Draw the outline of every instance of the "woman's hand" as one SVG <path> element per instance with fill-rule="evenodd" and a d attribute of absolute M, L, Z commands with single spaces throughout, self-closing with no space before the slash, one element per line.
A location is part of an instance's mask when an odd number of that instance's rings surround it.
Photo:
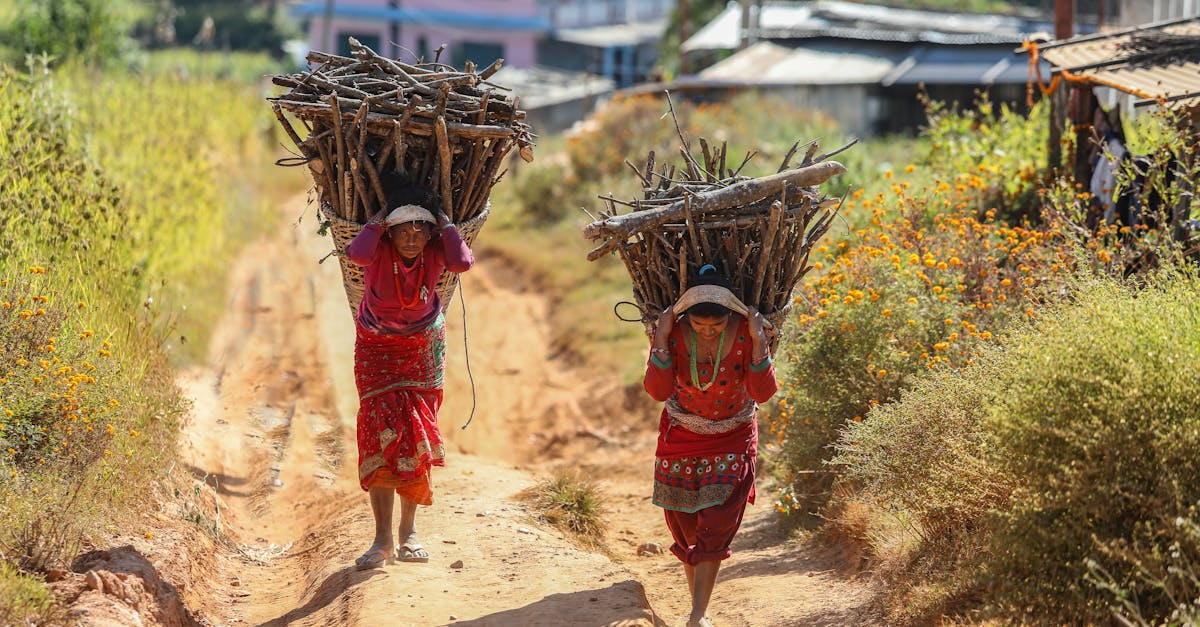
<path fill-rule="evenodd" d="M 667 309 L 661 312 L 656 323 L 654 338 L 652 343 L 654 348 L 664 349 L 668 348 L 668 341 L 675 323 L 675 315 L 672 308 L 668 307 Z"/>
<path fill-rule="evenodd" d="M 767 340 L 765 331 L 766 321 L 764 316 L 754 307 L 747 307 L 747 317 L 752 336 L 753 352 L 752 356 L 755 363 L 761 362 L 767 355 Z"/>
<path fill-rule="evenodd" d="M 388 213 L 388 209 L 382 209 L 369 219 L 369 223 L 380 224 L 384 224 Z"/>
<path fill-rule="evenodd" d="M 435 216 L 437 220 L 437 227 L 439 231 L 443 229 L 452 224 L 448 216 L 442 210 L 438 209 L 435 212 Z"/>

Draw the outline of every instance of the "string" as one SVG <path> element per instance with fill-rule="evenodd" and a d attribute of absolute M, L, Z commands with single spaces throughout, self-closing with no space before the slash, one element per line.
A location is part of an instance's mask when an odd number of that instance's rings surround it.
<path fill-rule="evenodd" d="M 466 368 L 470 382 L 472 397 L 472 405 L 469 417 L 465 424 L 460 428 L 464 430 L 469 426 L 473 419 L 476 408 L 476 389 L 470 364 L 467 325 L 466 307 L 461 280 L 457 283 L 457 289 L 460 300 L 462 312 L 464 343 L 464 352 L 466 364 Z"/>

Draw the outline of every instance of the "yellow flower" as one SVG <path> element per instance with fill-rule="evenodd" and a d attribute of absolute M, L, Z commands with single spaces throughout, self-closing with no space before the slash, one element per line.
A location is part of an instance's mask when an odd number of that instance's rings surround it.
<path fill-rule="evenodd" d="M 890 309 L 885 309 L 881 311 L 881 315 L 887 317 L 892 315 L 892 310 Z"/>

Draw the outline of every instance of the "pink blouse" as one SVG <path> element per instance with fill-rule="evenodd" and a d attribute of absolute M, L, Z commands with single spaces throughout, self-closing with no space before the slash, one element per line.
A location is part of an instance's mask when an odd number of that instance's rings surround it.
<path fill-rule="evenodd" d="M 364 266 L 364 295 L 358 310 L 358 320 L 365 328 L 389 333 L 408 334 L 423 328 L 435 319 L 441 309 L 440 299 L 435 287 L 443 270 L 458 273 L 465 272 L 473 266 L 474 260 L 472 253 L 455 227 L 451 226 L 434 233 L 415 264 L 411 268 L 406 266 L 394 248 L 386 227 L 377 223 L 369 223 L 345 248 L 346 257 L 359 266 Z"/>

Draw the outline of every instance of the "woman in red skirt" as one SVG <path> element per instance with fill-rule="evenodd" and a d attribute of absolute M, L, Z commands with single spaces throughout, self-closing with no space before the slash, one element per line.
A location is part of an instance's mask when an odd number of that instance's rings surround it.
<path fill-rule="evenodd" d="M 731 556 L 730 544 L 741 523 L 746 503 L 754 501 L 755 464 L 757 453 L 757 404 L 768 400 L 778 390 L 761 313 L 741 303 L 730 290 L 729 282 L 708 264 L 677 303 L 659 316 L 644 381 L 645 390 L 656 400 L 665 402 L 656 452 L 653 503 L 664 509 L 666 522 L 674 540 L 671 551 L 683 563 L 692 602 L 688 626 L 711 626 L 706 614 L 721 561 Z"/>
<path fill-rule="evenodd" d="M 365 293 L 358 310 L 355 352 L 355 375 L 360 401 L 357 423 L 360 485 L 369 495 L 375 522 L 375 541 L 355 563 L 360 570 L 399 560 L 404 561 L 429 561 L 428 553 L 417 540 L 415 521 L 416 505 L 432 505 L 431 467 L 444 465 L 444 448 L 436 417 L 442 401 L 445 331 L 440 298 L 434 289 L 443 269 L 460 274 L 474 265 L 472 253 L 443 212 L 431 213 L 429 196 L 410 189 L 389 195 L 389 208 L 379 212 L 345 248 L 346 257 L 364 268 Z M 400 499 L 399 545 L 393 545 L 392 520 L 395 495 Z"/>

